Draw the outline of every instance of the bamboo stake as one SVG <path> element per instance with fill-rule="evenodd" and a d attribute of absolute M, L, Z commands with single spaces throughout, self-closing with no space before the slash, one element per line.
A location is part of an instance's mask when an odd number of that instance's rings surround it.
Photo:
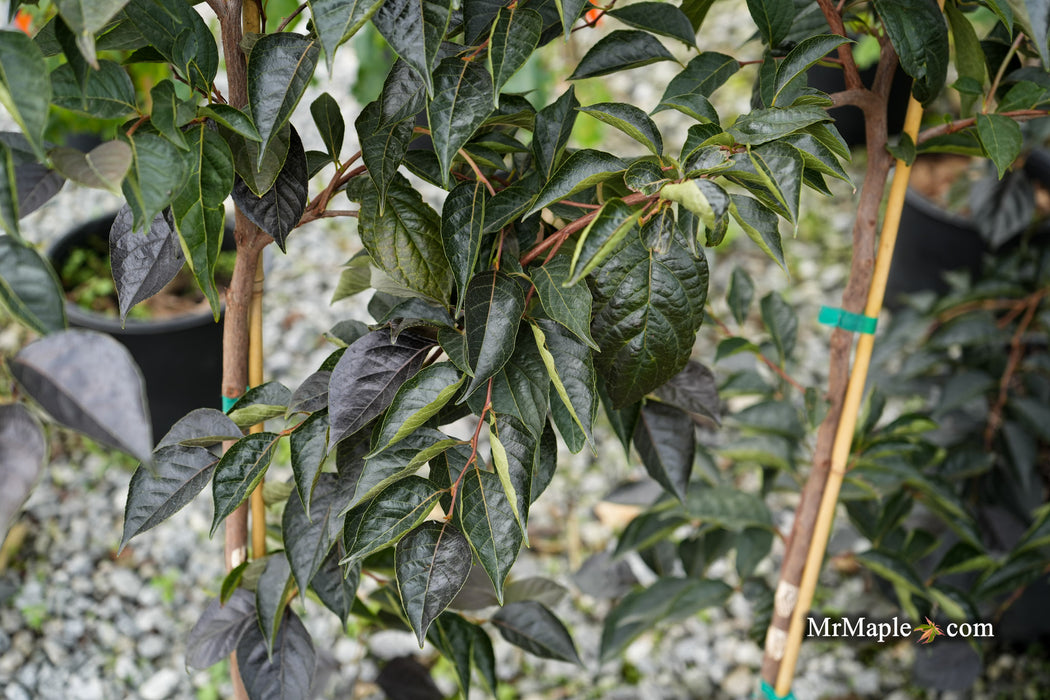
<path fill-rule="evenodd" d="M 249 384 L 254 387 L 263 383 L 263 346 L 262 305 L 265 274 L 263 264 L 263 255 L 257 258 L 255 281 L 253 287 L 249 321 Z M 251 526 L 252 558 L 258 559 L 266 554 L 266 533 L 265 504 L 263 498 L 263 478 L 251 495 Z M 258 433 L 263 431 L 264 425 L 260 423 L 251 427 L 250 433 Z"/>
<path fill-rule="evenodd" d="M 805 616 L 809 611 L 822 565 L 848 459 L 872 353 L 874 338 L 873 334 L 861 334 L 856 347 L 854 362 L 833 447 L 831 465 L 809 550 L 775 687 L 777 695 L 783 697 L 790 692 L 802 639 Z M 902 161 L 898 159 L 887 203 L 875 266 L 864 314 L 875 319 L 880 315 L 911 169 Z M 921 104 L 912 96 L 909 104 L 903 132 L 915 143 L 923 112 Z"/>

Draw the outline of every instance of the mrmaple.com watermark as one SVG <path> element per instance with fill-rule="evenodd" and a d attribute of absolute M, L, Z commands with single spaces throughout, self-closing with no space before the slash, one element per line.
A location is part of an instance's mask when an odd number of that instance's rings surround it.
<path fill-rule="evenodd" d="M 918 632 L 922 634 L 917 641 L 927 644 L 940 635 L 952 638 L 994 638 L 994 628 L 991 622 L 955 622 L 939 625 L 927 618 L 924 624 L 914 625 L 908 622 L 901 622 L 896 616 L 890 620 L 870 620 L 865 617 L 848 618 L 844 617 L 834 621 L 830 618 L 818 620 L 811 617 L 807 618 L 807 637 L 844 638 L 882 643 L 887 639 L 909 637 Z"/>

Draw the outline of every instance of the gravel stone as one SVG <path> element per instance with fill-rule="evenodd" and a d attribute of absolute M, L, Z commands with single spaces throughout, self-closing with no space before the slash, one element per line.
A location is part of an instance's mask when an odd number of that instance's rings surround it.
<path fill-rule="evenodd" d="M 32 697 L 25 687 L 17 683 L 12 683 L 5 688 L 5 700 L 32 700 Z"/>
<path fill-rule="evenodd" d="M 163 636 L 154 634 L 145 637 L 139 640 L 137 647 L 138 654 L 143 658 L 152 660 L 161 656 L 167 650 L 168 642 Z"/>
<path fill-rule="evenodd" d="M 144 700 L 164 700 L 173 696 L 178 688 L 182 675 L 171 668 L 165 668 L 158 671 L 145 681 L 139 689 L 139 693 Z"/>

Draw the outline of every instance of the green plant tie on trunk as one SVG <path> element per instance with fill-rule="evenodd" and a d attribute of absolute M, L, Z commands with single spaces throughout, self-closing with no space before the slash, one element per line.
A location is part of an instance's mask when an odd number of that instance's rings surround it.
<path fill-rule="evenodd" d="M 763 680 L 760 685 L 761 700 L 796 700 L 794 693 L 789 691 L 787 695 L 782 696 L 778 695 L 773 687 Z"/>
<path fill-rule="evenodd" d="M 872 335 L 876 332 L 877 319 L 866 315 L 854 313 L 841 309 L 822 306 L 818 318 L 818 322 L 824 325 L 841 328 L 847 331 Z"/>

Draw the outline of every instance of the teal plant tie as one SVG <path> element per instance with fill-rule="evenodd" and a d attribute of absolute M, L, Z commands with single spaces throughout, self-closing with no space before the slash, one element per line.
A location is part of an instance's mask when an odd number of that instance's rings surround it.
<path fill-rule="evenodd" d="M 841 328 L 847 331 L 872 335 L 876 332 L 877 319 L 866 315 L 858 314 L 841 309 L 822 306 L 818 318 L 818 322 L 824 325 Z"/>
<path fill-rule="evenodd" d="M 231 398 L 224 395 L 222 397 L 222 405 L 224 414 L 229 412 L 239 399 L 240 397 Z"/>
<path fill-rule="evenodd" d="M 764 679 L 760 686 L 760 690 L 763 700 L 797 700 L 791 691 L 786 695 L 782 696 L 778 695 L 773 687 L 768 684 Z"/>

